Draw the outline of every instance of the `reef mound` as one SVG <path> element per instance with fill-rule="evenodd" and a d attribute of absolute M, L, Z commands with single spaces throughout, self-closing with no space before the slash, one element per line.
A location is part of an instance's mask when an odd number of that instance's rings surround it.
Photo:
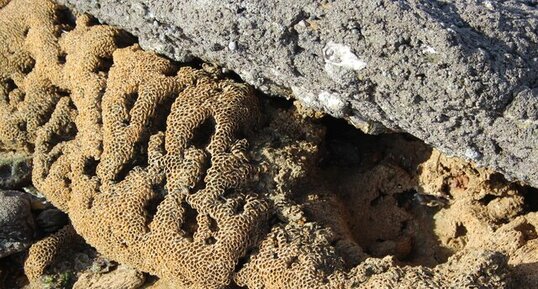
<path fill-rule="evenodd" d="M 155 276 L 176 288 L 225 288 L 235 286 L 251 288 L 469 288 L 509 288 L 515 284 L 529 288 L 536 285 L 537 216 L 525 198 L 530 188 L 510 183 L 487 169 L 442 155 L 409 136 L 383 136 L 377 141 L 355 134 L 332 137 L 321 116 L 298 103 L 290 107 L 272 103 L 249 87 L 225 76 L 219 68 L 205 64 L 196 68 L 176 63 L 154 53 L 143 51 L 132 37 L 121 30 L 95 21 L 91 16 L 76 13 L 47 0 L 13 0 L 0 10 L 0 38 L 5 45 L 0 46 L 0 109 L 10 110 L 0 134 L 0 150 L 33 154 L 32 184 L 54 205 L 68 214 L 72 224 L 32 245 L 25 266 L 26 275 L 35 283 L 64 247 L 81 237 L 106 257 Z M 418 214 L 437 207 L 422 219 Z"/>

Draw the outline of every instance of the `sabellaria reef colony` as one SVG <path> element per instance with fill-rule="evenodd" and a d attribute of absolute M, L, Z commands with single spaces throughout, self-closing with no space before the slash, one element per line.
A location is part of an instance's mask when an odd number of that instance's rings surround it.
<path fill-rule="evenodd" d="M 399 135 L 374 137 L 364 136 L 351 148 L 344 143 L 352 138 L 345 135 L 327 142 L 329 133 L 320 116 L 297 103 L 291 107 L 257 96 L 251 87 L 225 78 L 216 67 L 205 65 L 198 69 L 177 64 L 155 54 L 141 50 L 133 37 L 118 29 L 101 24 L 87 15 L 77 15 L 47 0 L 0 1 L 0 101 L 0 147 L 3 159 L 14 172 L 24 159 L 32 158 L 32 184 L 55 206 L 68 214 L 72 224 L 37 242 L 30 248 L 24 270 L 31 283 L 37 285 L 60 251 L 79 235 L 105 257 L 156 276 L 171 288 L 226 288 L 233 285 L 249 288 L 478 288 L 536 288 L 538 284 L 538 215 L 529 200 L 535 189 L 505 181 L 499 174 L 441 154 L 408 137 Z M 3 188 L 18 182 L 14 173 L 0 179 Z M 333 159 L 323 158 L 329 150 Z M 338 160 L 345 165 L 330 164 Z"/>

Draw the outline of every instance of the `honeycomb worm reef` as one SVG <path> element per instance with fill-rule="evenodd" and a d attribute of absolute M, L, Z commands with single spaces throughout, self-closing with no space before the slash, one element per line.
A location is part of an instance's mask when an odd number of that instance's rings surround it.
<path fill-rule="evenodd" d="M 33 281 L 44 272 L 58 250 L 77 234 L 107 257 L 158 277 L 178 288 L 225 288 L 233 284 L 250 288 L 470 288 L 480 285 L 489 288 L 508 288 L 515 282 L 529 287 L 537 281 L 536 271 L 511 271 L 516 265 L 537 263 L 536 249 L 538 216 L 524 208 L 520 189 L 503 182 L 493 184 L 493 173 L 459 161 L 445 158 L 434 151 L 431 163 L 425 162 L 418 178 L 387 160 L 377 163 L 359 176 L 365 189 L 384 193 L 386 197 L 362 200 L 355 193 L 351 199 L 357 206 L 396 203 L 396 195 L 415 186 L 427 188 L 434 195 L 449 198 L 452 206 L 441 213 L 441 243 L 453 252 L 437 266 L 408 266 L 382 252 L 405 256 L 410 238 L 395 236 L 393 242 L 371 245 L 378 238 L 357 238 L 358 228 L 353 229 L 353 212 L 346 207 L 344 192 L 334 192 L 324 181 L 318 167 L 325 129 L 316 122 L 317 114 L 298 104 L 296 108 L 266 107 L 251 87 L 224 77 L 219 69 L 205 64 L 200 68 L 179 65 L 153 53 L 143 51 L 128 34 L 116 28 L 100 24 L 88 15 L 80 15 L 47 0 L 12 0 L 0 10 L 0 150 L 33 154 L 32 182 L 54 205 L 69 215 L 72 224 L 34 245 L 26 262 L 26 272 Z M 434 178 L 432 188 L 420 184 L 426 178 Z M 402 213 L 392 219 L 398 226 L 406 216 Z M 487 186 L 490 197 L 478 189 Z M 369 229 L 362 227 L 365 236 Z"/>

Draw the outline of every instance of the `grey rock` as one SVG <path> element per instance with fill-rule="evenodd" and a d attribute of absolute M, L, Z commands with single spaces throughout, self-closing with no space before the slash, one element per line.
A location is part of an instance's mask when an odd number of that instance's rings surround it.
<path fill-rule="evenodd" d="M 30 181 L 31 173 L 31 169 L 32 159 L 31 155 L 25 153 L 13 152 L 0 152 L 0 189 L 10 189 L 18 187 Z"/>
<path fill-rule="evenodd" d="M 456 155 L 493 168 L 507 175 L 538 187 L 538 9 L 534 0 L 487 1 L 467 0 L 448 1 L 390 0 L 355 1 L 351 0 L 323 1 L 319 0 L 231 1 L 200 0 L 196 1 L 102 0 L 91 1 L 59 0 L 63 3 L 94 15 L 103 22 L 119 26 L 139 37 L 141 46 L 180 61 L 189 61 L 195 57 L 218 64 L 239 74 L 243 79 L 266 93 L 299 99 L 308 106 L 347 120 L 367 133 L 378 133 L 387 130 L 407 132 L 451 155 Z"/>
<path fill-rule="evenodd" d="M 30 200 L 24 193 L 16 191 L 4 191 L 0 190 L 0 258 L 4 257 L 11 254 L 23 251 L 31 245 L 34 232 L 34 224 L 30 206 Z"/>
<path fill-rule="evenodd" d="M 67 214 L 55 208 L 49 208 L 51 209 L 46 209 L 39 213 L 39 214 L 36 218 L 36 222 L 38 227 L 47 233 L 52 233 L 57 231 L 65 226 L 69 221 Z"/>

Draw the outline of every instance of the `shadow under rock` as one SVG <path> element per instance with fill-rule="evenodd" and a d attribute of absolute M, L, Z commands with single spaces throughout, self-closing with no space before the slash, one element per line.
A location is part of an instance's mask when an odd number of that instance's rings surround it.
<path fill-rule="evenodd" d="M 418 185 L 417 177 L 419 165 L 429 159 L 432 153 L 432 149 L 419 140 L 407 134 L 386 134 L 377 136 L 364 134 L 342 120 L 327 117 L 323 121 L 327 128 L 324 153 L 320 166 L 329 186 L 337 195 L 346 209 L 347 222 L 355 240 L 368 255 L 379 258 L 393 254 L 402 264 L 432 266 L 445 262 L 452 253 L 443 247 L 435 234 L 433 217 L 446 203 L 431 196 L 426 205 L 425 197 L 418 194 L 415 189 Z"/>

